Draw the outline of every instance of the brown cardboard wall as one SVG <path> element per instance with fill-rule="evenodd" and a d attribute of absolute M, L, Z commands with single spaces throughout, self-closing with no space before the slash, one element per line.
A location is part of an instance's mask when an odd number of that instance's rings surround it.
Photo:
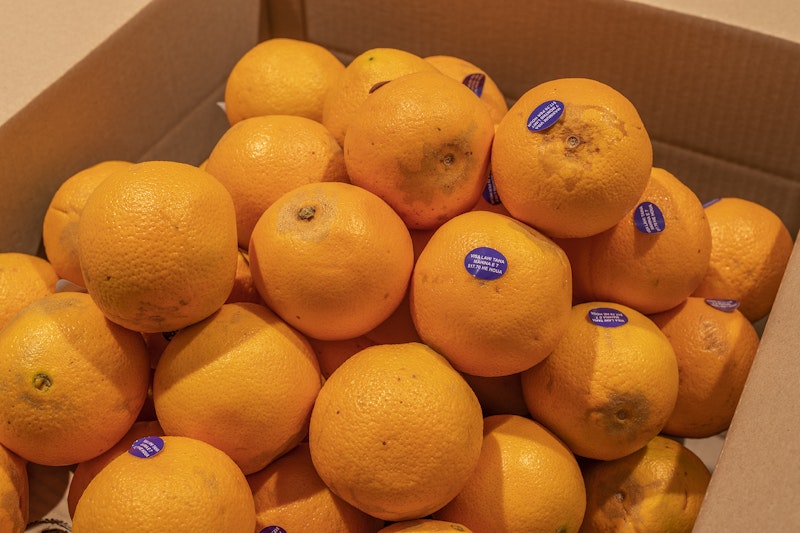
<path fill-rule="evenodd" d="M 450 1 L 408 0 L 400 8 L 396 3 L 355 0 L 273 0 L 265 3 L 265 9 L 277 10 L 271 24 L 263 29 L 262 37 L 277 36 L 304 37 L 329 47 L 346 61 L 369 48 L 385 46 L 402 48 L 421 55 L 450 54 L 463 57 L 487 70 L 511 102 L 537 83 L 560 77 L 589 77 L 603 81 L 618 89 L 635 103 L 655 144 L 656 165 L 665 167 L 694 188 L 703 201 L 725 194 L 744 196 L 763 203 L 780 214 L 794 234 L 800 226 L 800 120 L 800 44 L 646 5 L 620 0 L 581 0 L 566 4 L 557 0 L 506 0 L 501 3 L 463 0 L 456 9 Z M 762 180 L 770 181 L 770 188 L 751 185 Z"/>

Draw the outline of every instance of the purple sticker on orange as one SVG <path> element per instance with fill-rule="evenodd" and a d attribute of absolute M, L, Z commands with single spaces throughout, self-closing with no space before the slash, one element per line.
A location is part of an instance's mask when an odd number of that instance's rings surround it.
<path fill-rule="evenodd" d="M 597 307 L 589 310 L 587 316 L 591 322 L 598 326 L 611 328 L 625 325 L 628 321 L 627 316 L 621 311 L 617 309 L 604 307 Z"/>
<path fill-rule="evenodd" d="M 483 95 L 482 94 L 486 76 L 482 73 L 473 73 L 466 76 L 461 82 L 468 87 L 475 94 L 479 97 Z"/>
<path fill-rule="evenodd" d="M 655 204 L 651 202 L 642 202 L 635 208 L 633 217 L 636 229 L 643 233 L 650 234 L 659 233 L 665 230 L 665 222 L 663 214 L 659 207 Z"/>
<path fill-rule="evenodd" d="M 702 204 L 703 208 L 706 208 L 720 201 L 722 199 L 720 198 L 714 198 Z"/>
<path fill-rule="evenodd" d="M 140 458 L 149 458 L 155 456 L 163 450 L 164 446 L 164 441 L 161 437 L 155 436 L 149 436 L 135 440 L 128 451 L 130 454 Z"/>
<path fill-rule="evenodd" d="M 275 525 L 269 525 L 271 526 L 267 526 L 259 531 L 259 533 L 287 533 L 285 529 L 279 526 Z"/>
<path fill-rule="evenodd" d="M 493 280 L 502 276 L 506 271 L 508 267 L 507 261 L 504 255 L 499 251 L 489 247 L 477 247 L 466 254 L 464 261 L 464 265 L 468 273 L 477 279 L 486 280 Z"/>
<path fill-rule="evenodd" d="M 739 301 L 734 299 L 720 299 L 706 298 L 705 301 L 706 304 L 718 310 L 731 313 L 739 307 Z"/>
<path fill-rule="evenodd" d="M 491 170 L 488 176 L 487 182 L 482 193 L 484 200 L 491 205 L 498 205 L 502 203 L 498 193 L 496 187 Z"/>
<path fill-rule="evenodd" d="M 543 103 L 536 107 L 529 116 L 527 123 L 528 129 L 533 132 L 543 131 L 555 124 L 562 115 L 564 110 L 564 105 L 561 101 L 555 100 L 551 100 Z"/>

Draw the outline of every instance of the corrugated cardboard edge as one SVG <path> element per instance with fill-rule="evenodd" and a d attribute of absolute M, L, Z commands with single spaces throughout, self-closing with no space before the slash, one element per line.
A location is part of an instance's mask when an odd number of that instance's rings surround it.
<path fill-rule="evenodd" d="M 800 442 L 796 436 L 800 406 L 800 344 L 798 340 L 800 307 L 800 245 L 796 243 L 769 319 L 766 324 L 758 351 L 718 461 L 694 532 L 796 532 L 800 526 Z"/>

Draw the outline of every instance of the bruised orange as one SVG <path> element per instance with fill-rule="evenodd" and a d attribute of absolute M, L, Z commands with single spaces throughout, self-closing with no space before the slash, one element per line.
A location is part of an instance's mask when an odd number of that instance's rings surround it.
<path fill-rule="evenodd" d="M 505 208 L 515 217 L 552 237 L 585 237 L 609 229 L 634 207 L 646 186 L 653 161 L 651 140 L 633 103 L 616 89 L 596 80 L 581 78 L 560 78 L 544 82 L 529 89 L 514 103 L 498 125 L 492 149 L 492 170 L 497 190 Z"/>
<path fill-rule="evenodd" d="M 541 363 L 522 373 L 523 394 L 531 416 L 556 434 L 576 454 L 583 457 L 610 460 L 630 454 L 646 445 L 652 437 L 660 433 L 675 406 L 679 384 L 678 366 L 675 353 L 667 337 L 651 319 L 632 308 L 611 302 L 587 302 L 573 307 L 567 328 L 553 352 Z"/>
<path fill-rule="evenodd" d="M 345 164 L 351 182 L 380 196 L 398 213 L 410 229 L 428 229 L 436 227 L 454 216 L 470 209 L 477 201 L 484 184 L 495 127 L 487 109 L 468 87 L 439 72 L 417 72 L 396 78 L 373 92 L 356 111 L 349 125 L 344 141 Z"/>

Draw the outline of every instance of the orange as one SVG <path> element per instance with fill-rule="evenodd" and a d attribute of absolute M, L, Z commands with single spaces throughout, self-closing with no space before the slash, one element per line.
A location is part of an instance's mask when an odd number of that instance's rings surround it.
<path fill-rule="evenodd" d="M 571 308 L 571 278 L 569 261 L 563 251 L 548 238 L 522 222 L 500 214 L 484 211 L 470 211 L 447 221 L 433 234 L 417 260 L 411 280 L 410 309 L 418 332 L 423 341 L 444 355 L 460 371 L 479 376 L 498 376 L 516 373 L 535 365 L 552 351 L 566 328 Z"/>
<path fill-rule="evenodd" d="M 646 186 L 652 165 L 652 144 L 642 121 L 632 102 L 614 88 L 595 80 L 580 78 L 559 78 L 542 83 L 529 89 L 513 104 L 498 126 L 492 150 L 492 169 L 497 191 L 504 205 L 513 216 L 533 226 L 552 237 L 585 237 L 608 229 L 618 222 L 636 203 Z"/>
<path fill-rule="evenodd" d="M 59 277 L 50 263 L 41 257 L 19 252 L 2 252 L 0 256 L 0 329 L 12 319 L 20 310 L 42 297 L 56 292 L 56 287 Z"/>
<path fill-rule="evenodd" d="M 86 201 L 78 227 L 78 253 L 87 290 L 109 319 L 127 328 L 144 332 L 174 331 L 207 317 L 222 305 L 232 290 L 236 271 L 238 254 L 234 205 L 230 195 L 223 185 L 208 173 L 188 164 L 168 161 L 148 161 L 127 167 L 110 175 L 98 185 Z"/>
<path fill-rule="evenodd" d="M 270 462 L 296 445 L 306 436 L 311 409 L 321 386 L 322 379 L 315 355 L 307 340 L 263 305 L 248 303 L 224 304 L 218 312 L 201 322 L 178 331 L 165 349 L 157 365 L 153 385 L 153 398 L 158 419 L 167 434 L 192 437 L 208 442 L 229 455 L 246 474 L 262 469 Z"/>
<path fill-rule="evenodd" d="M 388 47 L 366 49 L 345 66 L 344 71 L 332 85 L 326 96 L 323 107 L 322 123 L 329 129 L 341 146 L 344 142 L 345 134 L 354 114 L 372 92 L 385 83 L 403 75 L 419 71 L 437 72 L 436 68 L 419 56 L 405 50 Z"/>
<path fill-rule="evenodd" d="M 768 315 L 774 301 L 793 248 L 793 237 L 777 214 L 757 202 L 735 197 L 726 197 L 706 204 L 706 213 L 712 233 L 712 242 L 710 264 L 705 277 L 694 292 L 695 296 L 723 299 L 739 300 L 739 309 L 752 323 Z"/>
<path fill-rule="evenodd" d="M 313 463 L 320 477 L 333 492 L 352 505 L 375 517 L 395 521 L 422 518 L 445 504 L 460 491 L 477 463 L 481 448 L 483 420 L 477 398 L 464 380 L 440 354 L 420 343 L 374 345 L 354 354 L 333 372 L 323 386 L 312 411 L 309 434 L 309 445 Z"/>
<path fill-rule="evenodd" d="M 378 533 L 404 533 L 408 532 L 419 533 L 437 533 L 441 532 L 450 533 L 472 533 L 472 530 L 460 524 L 454 522 L 423 518 L 393 523 L 379 530 Z"/>
<path fill-rule="evenodd" d="M 728 301 L 707 300 L 699 297 L 689 297 L 685 302 L 670 310 L 649 316 L 668 337 L 676 355 L 680 377 L 676 406 L 661 432 L 678 437 L 703 438 L 720 433 L 728 428 L 732 419 L 760 342 L 758 333 L 750 321 Z"/>
<path fill-rule="evenodd" d="M 205 170 L 222 182 L 231 194 L 236 210 L 238 241 L 240 247 L 247 248 L 252 230 L 262 213 L 280 196 L 300 185 L 321 181 L 348 181 L 342 149 L 327 129 L 320 123 L 305 117 L 290 115 L 269 115 L 244 119 L 230 127 L 217 142 L 209 156 Z"/>
<path fill-rule="evenodd" d="M 407 289 L 413 263 L 413 245 L 407 228 L 388 204 L 369 191 L 347 183 L 321 182 L 301 186 L 283 195 L 265 211 L 254 229 L 249 248 L 252 274 L 256 288 L 268 306 L 287 322 L 308 336 L 324 340 L 340 340 L 363 335 L 388 318 L 400 303 Z"/>
<path fill-rule="evenodd" d="M 586 486 L 587 498 L 587 507 L 585 519 L 580 531 L 584 533 L 617 531 L 621 532 L 688 533 L 692 531 L 709 483 L 711 475 L 704 463 L 690 450 L 678 442 L 661 436 L 655 436 L 646 446 L 631 454 L 611 461 L 588 460 L 582 463 L 582 470 Z"/>
<path fill-rule="evenodd" d="M 29 481 L 27 471 L 27 462 L 16 454 L 0 445 L 0 502 L 0 530 L 9 533 L 23 533 L 26 529 L 30 513 L 29 502 Z"/>
<path fill-rule="evenodd" d="M 424 58 L 441 72 L 469 87 L 481 100 L 489 111 L 494 123 L 499 123 L 502 118 L 508 110 L 508 104 L 503 93 L 492 78 L 482 69 L 466 59 L 448 55 L 431 55 Z"/>
<path fill-rule="evenodd" d="M 46 257 L 60 277 L 80 286 L 86 286 L 80 268 L 77 250 L 77 237 L 78 223 L 87 198 L 100 182 L 113 172 L 132 166 L 131 162 L 116 160 L 106 160 L 95 164 L 72 175 L 61 184 L 51 199 L 43 220 L 42 241 Z"/>
<path fill-rule="evenodd" d="M 345 163 L 351 182 L 379 195 L 399 214 L 410 229 L 430 229 L 473 207 L 477 201 L 485 182 L 494 131 L 494 125 L 487 109 L 466 86 L 438 72 L 417 72 L 399 77 L 382 86 L 368 97 L 352 117 L 344 142 Z"/>
<path fill-rule="evenodd" d="M 270 526 L 282 528 L 274 531 L 364 533 L 374 533 L 384 526 L 384 521 L 360 511 L 334 494 L 321 480 L 314 467 L 307 443 L 301 443 L 265 468 L 248 476 L 248 482 L 254 497 L 256 509 L 256 531 L 261 531 Z"/>
<path fill-rule="evenodd" d="M 203 441 L 179 436 L 152 436 L 132 442 L 129 452 L 116 457 L 95 476 L 86 488 L 75 509 L 72 527 L 74 533 L 97 533 L 131 531 L 158 533 L 217 531 L 229 533 L 252 533 L 255 529 L 255 508 L 252 494 L 244 474 L 227 455 Z"/>
<path fill-rule="evenodd" d="M 577 532 L 585 512 L 586 498 L 583 480 L 577 460 L 568 447 L 543 426 L 534 420 L 516 415 L 493 415 L 485 418 L 483 444 L 478 464 L 462 491 L 441 509 L 433 513 L 433 518 L 457 522 L 474 531 L 502 531 L 506 533 Z"/>
<path fill-rule="evenodd" d="M 376 344 L 375 342 L 365 336 L 360 336 L 349 339 L 335 340 L 322 340 L 309 337 L 308 340 L 316 355 L 322 376 L 327 379 L 332 373 L 339 366 L 347 359 L 354 354 L 369 346 Z"/>
<path fill-rule="evenodd" d="M 226 114 L 231 125 L 249 117 L 256 116 L 285 114 L 302 116 L 317 121 L 321 121 L 324 102 L 327 94 L 344 69 L 344 65 L 331 51 L 315 43 L 289 38 L 272 38 L 258 43 L 242 55 L 231 70 L 227 79 L 224 96 Z"/>
<path fill-rule="evenodd" d="M 114 458 L 126 452 L 134 441 L 142 437 L 155 436 L 160 436 L 164 434 L 162 429 L 157 421 L 138 421 L 133 424 L 130 429 L 117 444 L 105 452 L 96 457 L 80 463 L 75 466 L 69 485 L 67 495 L 67 507 L 70 517 L 74 516 L 75 507 L 90 481 Z"/>
<path fill-rule="evenodd" d="M 248 302 L 255 303 L 263 303 L 263 300 L 259 294 L 255 286 L 250 268 L 249 254 L 246 250 L 239 248 L 237 260 L 237 267 L 233 287 L 225 302 L 226 303 Z"/>
<path fill-rule="evenodd" d="M 554 351 L 541 363 L 522 373 L 523 394 L 531 415 L 560 437 L 575 454 L 585 457 L 609 460 L 627 455 L 646 445 L 649 440 L 660 432 L 669 417 L 676 402 L 679 376 L 675 353 L 667 337 L 648 317 L 629 307 L 609 302 L 588 302 L 574 306 L 567 329 Z"/>
<path fill-rule="evenodd" d="M 64 292 L 43 297 L 25 308 L 0 332 L 0 409 L 5 421 L 0 427 L 0 443 L 29 461 L 47 466 L 64 466 L 88 460 L 108 450 L 126 433 L 134 422 L 146 398 L 150 365 L 149 353 L 141 335 L 110 322 L 86 293 Z"/>
<path fill-rule="evenodd" d="M 515 414 L 521 416 L 530 416 L 522 392 L 521 373 L 490 377 L 478 376 L 462 373 L 464 378 L 474 391 L 481 405 L 484 417 L 497 414 Z"/>
<path fill-rule="evenodd" d="M 682 303 L 696 288 L 707 272 L 711 251 L 711 232 L 702 204 L 695 194 L 676 177 L 664 169 L 654 168 L 647 186 L 637 205 L 613 227 L 596 235 L 575 239 L 555 239 L 568 255 L 572 266 L 574 302 L 606 300 L 621 303 L 646 314 L 664 311 Z"/>

